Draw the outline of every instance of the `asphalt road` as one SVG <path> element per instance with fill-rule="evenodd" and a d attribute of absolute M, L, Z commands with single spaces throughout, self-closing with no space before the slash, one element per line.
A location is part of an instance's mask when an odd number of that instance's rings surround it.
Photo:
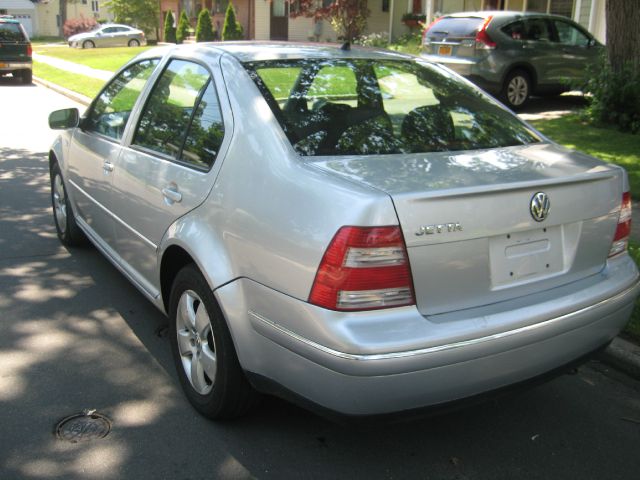
<path fill-rule="evenodd" d="M 80 478 L 99 479 L 304 478 L 341 479 L 369 478 L 484 479 L 638 479 L 640 472 L 640 384 L 594 361 L 581 368 L 577 375 L 565 375 L 536 388 L 440 417 L 390 424 L 341 425 L 331 422 L 278 399 L 268 398 L 251 416 L 232 423 L 212 423 L 196 415 L 182 396 L 171 361 L 169 344 L 162 334 L 166 321 L 94 248 L 67 250 L 58 243 L 51 217 L 46 150 L 55 135 L 45 125 L 49 111 L 73 105 L 70 101 L 39 86 L 25 87 L 0 78 L 0 479 Z M 57 421 L 86 409 L 96 409 L 113 421 L 111 434 L 100 440 L 72 444 L 58 439 L 52 434 Z"/>

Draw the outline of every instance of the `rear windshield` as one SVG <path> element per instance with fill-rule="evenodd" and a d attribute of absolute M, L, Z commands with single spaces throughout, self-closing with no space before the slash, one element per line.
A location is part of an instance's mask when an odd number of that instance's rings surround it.
<path fill-rule="evenodd" d="M 26 40 L 23 34 L 19 24 L 15 23 L 0 23 L 0 41 L 17 41 L 21 42 Z"/>
<path fill-rule="evenodd" d="M 265 98 L 294 148 L 299 154 L 307 156 L 338 155 L 369 155 L 469 150 L 521 145 L 541 141 L 534 132 L 514 116 L 486 99 L 479 91 L 438 68 L 418 61 L 399 60 L 347 59 L 284 60 L 249 63 L 245 66 Z"/>
<path fill-rule="evenodd" d="M 485 18 L 473 17 L 445 17 L 434 23 L 427 33 L 429 37 L 435 36 L 456 37 L 475 37 L 478 30 L 485 21 Z"/>

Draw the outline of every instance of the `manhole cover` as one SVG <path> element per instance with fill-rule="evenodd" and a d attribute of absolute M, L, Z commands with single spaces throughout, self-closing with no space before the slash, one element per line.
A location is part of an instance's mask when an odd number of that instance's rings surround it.
<path fill-rule="evenodd" d="M 108 435 L 111 429 L 111 423 L 109 419 L 93 410 L 89 410 L 68 417 L 59 422 L 56 428 L 56 434 L 58 438 L 73 443 L 84 442 L 103 438 Z"/>

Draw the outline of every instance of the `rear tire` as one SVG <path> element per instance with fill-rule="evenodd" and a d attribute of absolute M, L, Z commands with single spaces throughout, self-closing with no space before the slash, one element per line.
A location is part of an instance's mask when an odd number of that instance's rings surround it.
<path fill-rule="evenodd" d="M 201 414 L 210 419 L 219 420 L 236 418 L 244 414 L 258 402 L 259 396 L 249 383 L 239 363 L 232 339 L 223 315 L 207 282 L 195 265 L 191 264 L 184 267 L 177 275 L 173 283 L 170 298 L 170 314 L 169 335 L 175 365 L 182 388 L 193 407 Z"/>
<path fill-rule="evenodd" d="M 136 47 L 140 46 L 140 42 L 138 40 L 134 39 L 130 40 L 129 39 L 128 46 L 131 47 Z"/>
<path fill-rule="evenodd" d="M 32 72 L 31 68 L 26 70 L 22 70 L 21 75 L 22 84 L 23 83 L 28 85 L 32 84 Z"/>
<path fill-rule="evenodd" d="M 95 45 L 93 41 L 87 40 L 82 43 L 82 48 L 85 49 L 91 48 L 95 48 Z"/>
<path fill-rule="evenodd" d="M 529 74 L 523 70 L 514 70 L 506 77 L 500 97 L 503 103 L 513 110 L 518 110 L 525 106 L 529 100 L 531 93 L 532 83 Z"/>
<path fill-rule="evenodd" d="M 84 234 L 77 224 L 74 217 L 60 169 L 58 164 L 54 163 L 50 171 L 51 181 L 51 196 L 54 220 L 58 237 L 62 244 L 68 247 L 80 246 L 86 244 L 86 238 Z"/>

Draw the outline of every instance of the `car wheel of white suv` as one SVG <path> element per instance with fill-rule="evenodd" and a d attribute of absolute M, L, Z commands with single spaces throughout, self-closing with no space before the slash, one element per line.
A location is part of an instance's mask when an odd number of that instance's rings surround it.
<path fill-rule="evenodd" d="M 170 319 L 169 332 L 174 360 L 179 378 L 187 397 L 196 410 L 206 417 L 213 419 L 226 419 L 238 417 L 243 414 L 255 404 L 258 396 L 247 380 L 239 364 L 231 336 L 223 316 L 206 281 L 195 265 L 191 264 L 183 268 L 178 274 L 173 284 L 170 299 Z"/>

